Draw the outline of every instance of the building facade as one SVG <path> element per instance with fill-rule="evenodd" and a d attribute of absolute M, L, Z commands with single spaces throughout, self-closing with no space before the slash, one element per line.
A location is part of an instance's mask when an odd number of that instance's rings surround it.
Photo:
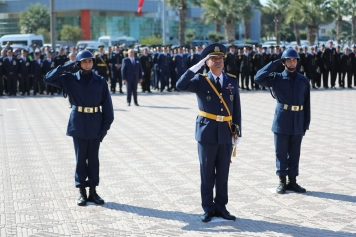
<path fill-rule="evenodd" d="M 137 39 L 153 35 L 162 35 L 162 0 L 145 0 L 142 10 L 142 16 L 137 15 L 138 0 L 54 0 L 55 4 L 56 20 L 56 30 L 59 32 L 64 24 L 81 27 L 83 34 L 83 40 L 96 40 L 102 35 L 121 36 L 125 35 L 133 37 Z M 0 5 L 0 36 L 7 34 L 16 34 L 21 33 L 18 25 L 20 13 L 24 11 L 32 4 L 40 4 L 49 8 L 50 0 L 19 0 L 17 1 L 5 1 L 5 5 Z M 196 32 L 196 39 L 205 38 L 208 32 L 214 29 L 213 24 L 206 25 L 200 17 L 204 10 L 190 5 L 186 19 L 186 29 L 194 29 Z M 178 37 L 179 18 L 177 10 L 166 7 L 166 32 L 167 40 L 176 40 Z M 258 11 L 251 23 L 251 40 L 259 41 L 260 29 L 260 16 Z M 241 24 L 236 24 L 236 38 L 242 40 L 241 35 Z"/>

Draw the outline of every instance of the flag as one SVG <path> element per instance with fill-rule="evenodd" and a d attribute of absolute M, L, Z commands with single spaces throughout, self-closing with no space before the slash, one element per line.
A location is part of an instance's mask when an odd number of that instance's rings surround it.
<path fill-rule="evenodd" d="M 137 11 L 139 16 L 142 16 L 142 8 L 144 1 L 145 0 L 139 0 L 138 5 L 138 10 Z"/>

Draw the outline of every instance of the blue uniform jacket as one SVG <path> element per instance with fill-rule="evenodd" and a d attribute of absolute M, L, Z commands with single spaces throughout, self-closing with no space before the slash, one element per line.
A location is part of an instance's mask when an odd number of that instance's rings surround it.
<path fill-rule="evenodd" d="M 258 71 L 254 79 L 256 83 L 262 86 L 272 87 L 277 103 L 272 127 L 272 131 L 276 133 L 287 134 L 291 135 L 304 134 L 309 127 L 311 117 L 310 106 L 310 86 L 308 78 L 298 72 L 294 80 L 291 78 L 286 70 L 281 73 L 275 73 L 281 62 L 279 59 L 271 62 Z M 296 105 L 298 106 L 303 105 L 303 111 L 296 111 L 284 110 L 281 104 Z"/>
<path fill-rule="evenodd" d="M 45 83 L 61 88 L 69 95 L 72 104 L 76 106 L 93 107 L 97 107 L 101 106 L 101 112 L 93 113 L 85 113 L 79 112 L 74 109 L 71 112 L 67 129 L 67 135 L 77 138 L 84 139 L 98 139 L 101 131 L 106 131 L 110 129 L 110 126 L 114 119 L 113 107 L 111 97 L 108 88 L 106 80 L 102 77 L 92 72 L 92 77 L 88 83 L 83 79 L 81 79 L 80 72 L 74 73 L 67 73 L 63 74 L 65 70 L 62 66 L 58 66 L 58 67 L 50 71 L 45 75 L 44 80 Z"/>
<path fill-rule="evenodd" d="M 187 69 L 187 57 L 184 56 L 179 54 L 176 54 L 173 59 L 175 60 L 173 60 L 174 62 L 174 66 L 176 73 L 181 74 L 183 74 Z"/>
<path fill-rule="evenodd" d="M 171 58 L 170 54 L 167 53 L 167 54 L 162 53 L 158 55 L 157 63 L 159 68 L 160 72 L 166 73 L 170 73 L 170 70 Z"/>
<path fill-rule="evenodd" d="M 199 110 L 217 115 L 228 116 L 228 114 L 224 106 L 220 101 L 218 97 L 204 77 L 200 74 L 195 74 L 188 69 L 180 78 L 177 82 L 176 87 L 180 90 L 184 90 L 196 93 Z M 227 122 L 218 122 L 201 116 L 197 116 L 196 123 L 196 130 L 195 137 L 197 141 L 218 144 L 232 144 L 232 136 Z M 239 91 L 236 78 L 229 77 L 228 75 L 223 72 L 224 76 L 222 90 L 222 95 L 229 109 L 232 116 L 232 122 L 238 125 L 241 132 L 241 111 Z M 214 78 L 209 71 L 208 76 L 215 86 Z"/>

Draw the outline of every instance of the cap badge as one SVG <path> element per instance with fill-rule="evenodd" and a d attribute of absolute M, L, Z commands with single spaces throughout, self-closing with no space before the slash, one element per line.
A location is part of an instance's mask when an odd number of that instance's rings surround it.
<path fill-rule="evenodd" d="M 220 48 L 217 46 L 215 46 L 214 51 L 215 52 L 220 52 Z"/>

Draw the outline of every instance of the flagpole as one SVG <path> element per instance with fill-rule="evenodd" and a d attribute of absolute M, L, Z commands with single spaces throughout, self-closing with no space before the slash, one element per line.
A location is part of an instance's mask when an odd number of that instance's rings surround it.
<path fill-rule="evenodd" d="M 55 37 L 56 33 L 55 14 L 54 4 L 54 0 L 51 0 L 50 3 L 50 22 L 51 38 L 51 42 L 52 48 L 56 53 L 56 41 Z"/>
<path fill-rule="evenodd" d="M 163 45 L 166 45 L 166 0 L 162 0 L 162 33 Z"/>

